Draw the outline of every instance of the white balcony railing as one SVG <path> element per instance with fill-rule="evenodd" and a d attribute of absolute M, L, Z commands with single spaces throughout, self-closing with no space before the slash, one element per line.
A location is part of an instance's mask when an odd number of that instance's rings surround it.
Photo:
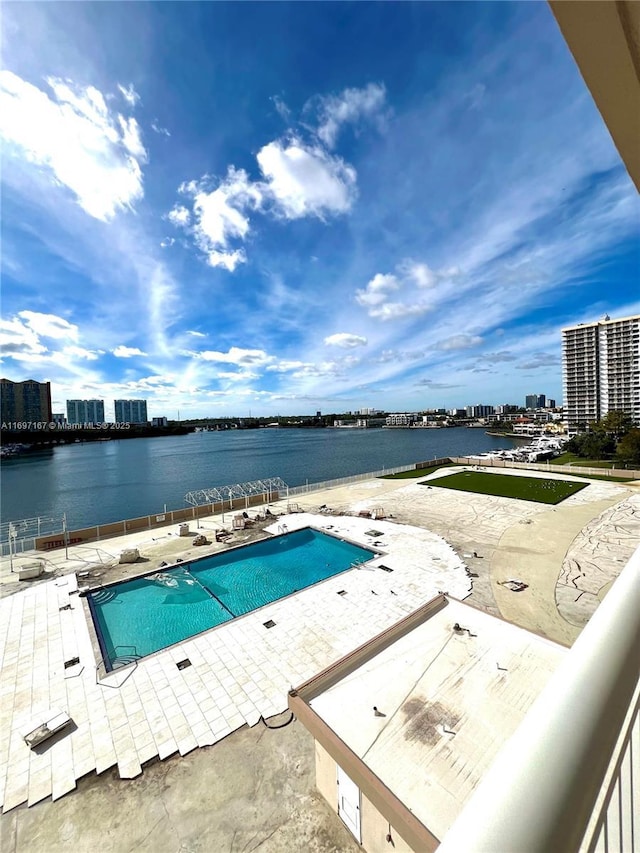
<path fill-rule="evenodd" d="M 442 853 L 553 853 L 640 851 L 640 726 L 638 712 L 640 697 L 640 551 L 639 547 L 513 736 L 504 747 L 438 849 Z"/>

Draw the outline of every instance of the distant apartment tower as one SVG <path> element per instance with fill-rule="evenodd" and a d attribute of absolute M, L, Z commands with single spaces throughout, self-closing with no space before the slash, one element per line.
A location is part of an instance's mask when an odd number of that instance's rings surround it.
<path fill-rule="evenodd" d="M 168 418 L 165 416 L 161 416 L 152 418 L 152 427 L 168 427 Z"/>
<path fill-rule="evenodd" d="M 52 420 L 51 387 L 49 382 L 42 383 L 32 380 L 17 382 L 4 378 L 0 380 L 0 401 L 1 421 L 6 424 L 19 423 L 47 423 Z"/>
<path fill-rule="evenodd" d="M 466 406 L 466 414 L 467 418 L 482 418 L 494 414 L 494 406 L 478 404 L 480 405 Z"/>
<path fill-rule="evenodd" d="M 546 405 L 546 395 L 542 394 L 534 394 L 530 395 L 527 395 L 525 399 L 525 408 L 533 410 L 540 408 L 544 408 Z"/>
<path fill-rule="evenodd" d="M 67 418 L 63 412 L 59 413 L 54 412 L 52 415 L 52 422 L 58 425 L 64 426 L 68 424 Z"/>
<path fill-rule="evenodd" d="M 104 423 L 105 419 L 104 414 L 104 401 L 97 399 L 81 400 L 77 399 L 75 400 L 67 400 L 67 419 L 69 424 L 73 425 L 89 423 L 90 424 Z"/>
<path fill-rule="evenodd" d="M 630 416 L 635 425 L 640 425 L 640 315 L 612 321 L 607 315 L 604 320 L 563 329 L 563 364 L 564 412 L 570 435 L 586 430 L 590 422 L 598 421 L 612 410 L 622 411 Z"/>
<path fill-rule="evenodd" d="M 114 400 L 115 416 L 115 423 L 127 423 L 138 424 L 147 423 L 147 400 L 139 399 L 125 400 Z"/>

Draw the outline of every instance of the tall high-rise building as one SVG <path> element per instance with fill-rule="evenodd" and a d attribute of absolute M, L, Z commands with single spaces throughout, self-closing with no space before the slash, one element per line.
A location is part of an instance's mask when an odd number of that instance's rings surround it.
<path fill-rule="evenodd" d="M 640 425 L 640 315 L 612 321 L 608 316 L 601 321 L 573 326 L 562 330 L 563 340 L 563 364 L 564 410 L 570 434 L 575 434 L 586 429 L 591 421 L 600 421 L 610 410 L 624 411 L 636 425 Z"/>
<path fill-rule="evenodd" d="M 546 394 L 533 394 L 525 396 L 525 408 L 534 410 L 540 408 L 544 408 L 546 404 Z"/>
<path fill-rule="evenodd" d="M 104 414 L 104 401 L 97 399 L 91 399 L 87 400 L 67 400 L 67 419 L 69 424 L 82 424 L 87 423 L 91 424 L 104 423 L 105 419 Z"/>
<path fill-rule="evenodd" d="M 147 423 L 147 401 L 142 399 L 123 400 L 114 400 L 115 418 L 116 423 Z"/>
<path fill-rule="evenodd" d="M 33 380 L 28 380 L 17 383 L 3 377 L 0 381 L 0 399 L 1 421 L 6 424 L 19 423 L 49 423 L 52 419 L 51 390 L 50 382 L 41 383 Z"/>

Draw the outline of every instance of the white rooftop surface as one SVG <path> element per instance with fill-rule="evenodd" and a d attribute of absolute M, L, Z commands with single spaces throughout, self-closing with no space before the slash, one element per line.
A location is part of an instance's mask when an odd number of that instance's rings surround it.
<path fill-rule="evenodd" d="M 309 702 L 313 709 L 437 838 L 442 839 L 501 748 L 520 723 L 525 714 L 567 652 L 565 648 L 459 602 L 448 600 L 447 604 L 414 629 Z M 457 623 L 471 632 L 457 633 L 452 628 Z M 383 716 L 375 715 L 374 705 Z"/>
<path fill-rule="evenodd" d="M 289 688 L 308 679 L 423 604 L 441 590 L 462 598 L 472 589 L 463 562 L 443 539 L 423 529 L 352 517 L 337 518 L 303 513 L 279 518 L 269 531 L 276 534 L 285 523 L 290 530 L 310 524 L 361 544 L 377 541 L 381 554 L 370 566 L 351 570 L 148 657 L 100 679 L 88 624 L 86 603 L 77 593 L 77 577 L 72 574 L 27 588 L 0 601 L 0 801 L 5 812 L 25 802 L 30 806 L 51 795 L 54 801 L 75 788 L 77 778 L 116 766 L 122 778 L 139 776 L 145 762 L 215 743 L 240 727 L 284 711 Z M 31 751 L 22 738 L 39 718 L 55 707 L 70 715 L 74 724 Z M 175 664 L 188 657 L 192 665 L 180 671 Z M 65 669 L 65 663 L 79 657 L 79 663 Z M 269 619 L 277 624 L 268 630 L 263 624 Z M 381 563 L 394 570 L 390 573 L 376 567 Z M 366 531 L 379 531 L 380 537 L 368 536 Z"/>

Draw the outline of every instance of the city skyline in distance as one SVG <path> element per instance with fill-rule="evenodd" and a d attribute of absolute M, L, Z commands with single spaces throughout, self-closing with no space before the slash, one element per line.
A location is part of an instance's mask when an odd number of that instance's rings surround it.
<path fill-rule="evenodd" d="M 64 411 L 66 399 L 146 398 L 153 414 L 191 418 L 355 410 L 367 406 L 396 411 L 520 401 L 525 386 L 562 401 L 561 329 L 567 325 L 638 314 L 638 197 L 546 4 L 459 7 L 455 4 L 346 6 L 337 26 L 335 6 L 277 4 L 246 14 L 233 4 L 67 6 L 55 2 L 7 6 L 0 111 L 7 167 L 3 171 L 3 375 L 52 381 L 54 411 Z M 99 47 L 107 38 L 115 46 L 108 56 Z"/>

